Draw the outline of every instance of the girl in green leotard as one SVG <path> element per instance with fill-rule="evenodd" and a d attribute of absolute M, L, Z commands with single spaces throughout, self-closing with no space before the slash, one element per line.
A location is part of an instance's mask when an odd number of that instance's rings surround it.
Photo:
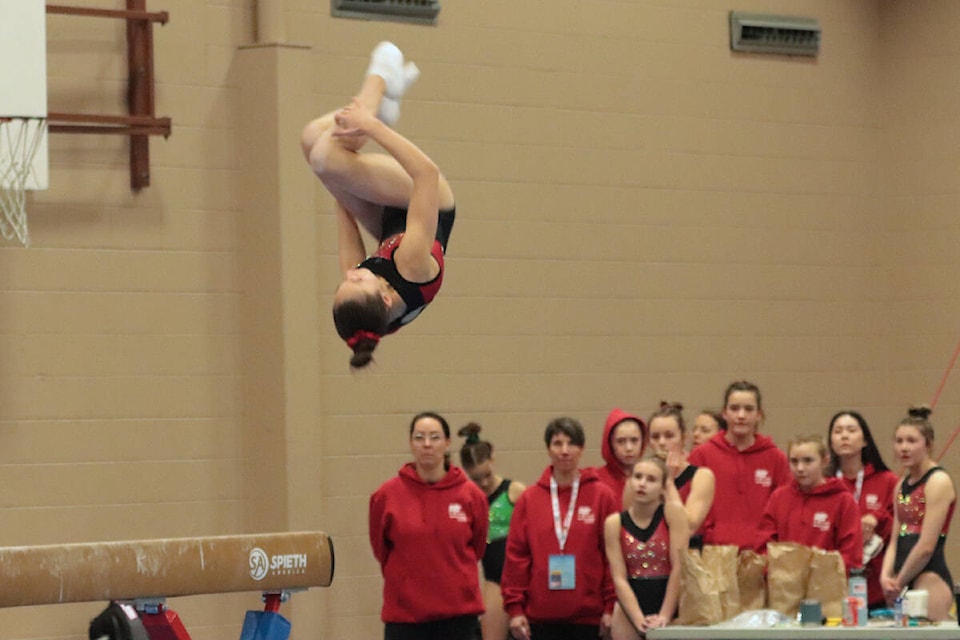
<path fill-rule="evenodd" d="M 481 618 L 482 640 L 506 640 L 509 636 L 509 619 L 503 607 L 499 582 L 505 557 L 506 539 L 514 505 L 526 487 L 521 483 L 503 478 L 494 470 L 493 444 L 478 437 L 482 427 L 476 423 L 470 423 L 458 430 L 458 435 L 467 438 L 460 451 L 461 467 L 488 497 L 490 509 L 490 519 L 486 551 L 482 560 L 484 573 L 483 596 L 486 611 Z"/>

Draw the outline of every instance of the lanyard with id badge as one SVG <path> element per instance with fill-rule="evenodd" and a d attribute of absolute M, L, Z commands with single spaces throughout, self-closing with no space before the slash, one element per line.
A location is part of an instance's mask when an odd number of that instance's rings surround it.
<path fill-rule="evenodd" d="M 561 525 L 561 521 L 557 480 L 551 475 L 550 481 L 551 500 L 555 533 L 559 544 L 560 554 L 550 554 L 549 559 L 548 571 L 549 579 L 548 589 L 553 590 L 572 590 L 576 588 L 575 578 L 576 572 L 575 556 L 571 554 L 564 554 L 563 552 L 572 522 L 579 490 L 579 472 L 573 482 L 570 501 L 567 512 Z"/>

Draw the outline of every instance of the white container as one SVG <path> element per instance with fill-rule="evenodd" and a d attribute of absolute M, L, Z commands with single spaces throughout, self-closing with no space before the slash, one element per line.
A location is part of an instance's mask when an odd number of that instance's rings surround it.
<path fill-rule="evenodd" d="M 928 612 L 928 600 L 929 594 L 927 590 L 908 590 L 904 597 L 904 614 L 911 617 L 920 618 L 926 617 Z"/>

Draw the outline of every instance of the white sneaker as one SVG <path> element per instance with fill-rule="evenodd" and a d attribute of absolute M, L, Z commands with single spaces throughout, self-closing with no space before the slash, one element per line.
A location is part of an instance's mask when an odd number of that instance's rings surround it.
<path fill-rule="evenodd" d="M 371 61 L 367 71 L 367 75 L 377 75 L 385 81 L 385 96 L 393 100 L 399 100 L 419 76 L 419 70 L 412 62 L 404 64 L 404 56 L 396 45 L 387 41 L 383 41 L 376 46 L 371 54 Z"/>

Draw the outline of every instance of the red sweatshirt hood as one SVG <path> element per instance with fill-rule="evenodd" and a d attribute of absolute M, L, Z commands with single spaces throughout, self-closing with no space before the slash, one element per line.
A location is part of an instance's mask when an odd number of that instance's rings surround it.
<path fill-rule="evenodd" d="M 418 475 L 414 463 L 411 462 L 404 465 L 400 470 L 398 474 L 404 481 L 416 483 L 428 489 L 440 490 L 456 486 L 468 481 L 466 474 L 459 467 L 451 466 L 444 477 L 439 481 L 435 483 L 427 483 Z"/>
<path fill-rule="evenodd" d="M 872 463 L 864 463 L 863 465 L 864 479 L 869 478 L 879 473 L 874 467 Z M 843 477 L 841 472 L 841 476 L 837 477 Z M 853 479 L 857 478 L 855 475 Z"/>
<path fill-rule="evenodd" d="M 612 433 L 615 427 L 626 420 L 633 420 L 640 425 L 642 439 L 641 448 L 641 457 L 645 450 L 648 439 L 648 432 L 646 422 L 638 416 L 626 412 L 616 407 L 608 414 L 605 424 L 601 446 L 601 453 L 609 472 L 614 478 L 626 477 L 612 450 L 611 439 Z"/>
<path fill-rule="evenodd" d="M 808 491 L 803 491 L 795 479 L 792 479 L 790 486 L 793 492 L 800 496 L 824 496 L 843 492 L 847 492 L 846 487 L 842 480 L 835 477 L 826 478 L 824 483 Z"/>
<path fill-rule="evenodd" d="M 699 446 L 708 447 L 715 447 L 726 454 L 739 454 L 743 455 L 761 452 L 777 448 L 772 439 L 768 436 L 760 434 L 756 434 L 754 443 L 749 447 L 743 451 L 739 451 L 730 442 L 726 440 L 725 432 L 721 431 L 716 434 L 709 440 Z"/>
<path fill-rule="evenodd" d="M 594 482 L 598 482 L 600 479 L 595 469 L 593 468 L 580 468 L 579 470 L 581 487 L 584 483 Z M 545 489 L 549 492 L 550 490 L 550 479 L 552 475 L 552 466 L 548 465 L 543 472 L 537 481 L 537 485 Z"/>

